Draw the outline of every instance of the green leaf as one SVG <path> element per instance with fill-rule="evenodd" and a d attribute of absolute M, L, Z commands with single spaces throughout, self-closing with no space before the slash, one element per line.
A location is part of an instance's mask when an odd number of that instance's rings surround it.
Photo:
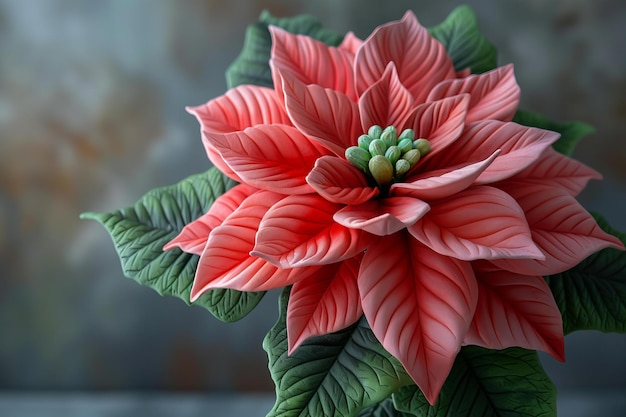
<path fill-rule="evenodd" d="M 285 321 L 289 292 L 289 288 L 285 288 L 280 299 L 280 317 L 264 340 L 263 346 L 269 356 L 269 368 L 276 386 L 277 400 L 268 417 L 284 417 L 353 416 L 366 407 L 371 406 L 387 398 L 401 386 L 412 382 L 398 361 L 385 351 L 375 337 L 364 319 L 341 331 L 323 336 L 310 338 L 290 355 L 287 354 L 287 333 Z"/>
<path fill-rule="evenodd" d="M 515 122 L 527 126 L 540 128 L 557 132 L 562 136 L 552 145 L 555 150 L 565 155 L 571 156 L 576 146 L 581 139 L 595 131 L 593 127 L 584 123 L 575 121 L 567 122 L 554 122 L 549 120 L 543 116 L 532 112 L 522 110 L 518 110 L 513 120 Z"/>
<path fill-rule="evenodd" d="M 361 411 L 356 417 L 410 417 L 413 415 L 400 412 L 395 409 L 393 402 L 391 398 L 388 398 L 376 404 Z"/>
<path fill-rule="evenodd" d="M 465 346 L 460 352 L 435 405 L 431 407 L 417 386 L 400 388 L 393 396 L 394 404 L 398 410 L 422 417 L 462 416 L 467 417 L 545 417 L 556 416 L 556 389 L 542 368 L 536 352 L 519 348 L 511 348 L 499 351 L 486 349 L 474 346 Z"/>
<path fill-rule="evenodd" d="M 162 247 L 178 234 L 184 226 L 204 214 L 218 197 L 236 184 L 214 167 L 204 173 L 192 176 L 172 186 L 155 189 L 149 192 L 131 207 L 107 213 L 84 213 L 81 218 L 95 220 L 102 224 L 110 234 L 120 259 L 124 275 L 155 290 L 160 294 L 179 297 L 189 304 L 189 296 L 199 257 L 185 253 L 178 249 L 163 252 Z M 245 293 L 225 289 L 211 291 L 192 304 L 205 307 L 218 318 L 225 321 L 234 321 L 243 317 L 257 305 L 264 293 Z"/>
<path fill-rule="evenodd" d="M 496 68 L 497 64 L 497 49 L 479 32 L 475 14 L 469 6 L 464 5 L 458 7 L 452 11 L 445 21 L 434 27 L 429 29 L 430 34 L 442 43 L 450 56 L 457 72 L 467 68 L 471 68 L 472 73 L 482 73 Z"/>
<path fill-rule="evenodd" d="M 306 35 L 332 46 L 339 45 L 344 36 L 323 28 L 318 20 L 308 15 L 303 15 L 287 18 L 278 18 L 273 16 L 265 10 L 261 15 L 258 22 L 248 27 L 246 32 L 243 49 L 239 55 L 226 71 L 227 87 L 232 88 L 244 84 L 251 84 L 259 86 L 272 87 L 273 83 L 269 63 L 271 48 L 271 38 L 268 28 L 268 24 L 280 27 L 291 33 Z"/>
<path fill-rule="evenodd" d="M 564 330 L 566 334 L 576 330 L 597 330 L 605 332 L 613 332 L 626 333 L 626 251 L 611 248 L 606 248 L 592 255 L 573 268 L 562 273 L 546 277 L 562 315 Z M 604 231 L 617 237 L 626 245 L 626 234 L 614 230 L 600 214 L 593 214 L 597 222 Z"/>

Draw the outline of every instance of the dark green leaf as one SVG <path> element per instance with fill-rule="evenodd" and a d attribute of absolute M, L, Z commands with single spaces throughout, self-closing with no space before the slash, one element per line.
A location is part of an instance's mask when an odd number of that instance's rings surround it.
<path fill-rule="evenodd" d="M 412 415 L 400 412 L 395 409 L 393 402 L 391 398 L 388 398 L 372 406 L 362 410 L 356 417 L 412 417 Z"/>
<path fill-rule="evenodd" d="M 547 281 L 551 288 L 563 317 L 564 332 L 569 333 L 576 330 L 588 330 L 592 329 L 607 332 L 615 332 L 626 333 L 626 252 L 618 249 L 606 248 L 589 257 L 578 265 L 571 269 L 562 273 L 546 277 Z M 605 219 L 600 214 L 593 214 L 599 225 L 605 231 L 617 237 L 626 245 L 626 234 L 617 231 L 610 227 Z"/>
<path fill-rule="evenodd" d="M 522 110 L 518 110 L 513 120 L 515 122 L 527 126 L 540 128 L 557 132 L 562 136 L 552 145 L 555 150 L 565 155 L 571 156 L 578 142 L 584 137 L 594 132 L 595 129 L 590 125 L 580 122 L 554 122 L 549 120 L 543 116 L 532 112 Z"/>
<path fill-rule="evenodd" d="M 482 73 L 496 68 L 497 64 L 497 50 L 479 31 L 475 14 L 469 6 L 464 5 L 456 8 L 443 22 L 429 30 L 432 36 L 438 40 L 443 44 L 451 58 L 456 71 L 460 71 L 467 68 L 471 68 L 472 73 Z"/>
<path fill-rule="evenodd" d="M 192 176 L 172 186 L 155 189 L 149 192 L 132 207 L 108 213 L 85 213 L 80 218 L 96 220 L 101 223 L 110 234 L 122 264 L 123 273 L 141 284 L 156 290 L 159 294 L 179 297 L 189 304 L 189 296 L 199 257 L 185 253 L 178 249 L 163 252 L 162 247 L 178 234 L 184 226 L 204 214 L 218 197 L 236 184 L 214 167 L 205 173 Z M 244 293 L 231 290 L 213 290 L 192 304 L 207 308 L 218 318 L 225 321 L 234 321 L 240 319 L 255 307 L 262 297 L 264 293 Z"/>
<path fill-rule="evenodd" d="M 251 84 L 259 86 L 272 87 L 273 83 L 269 63 L 271 48 L 271 38 L 268 28 L 268 24 L 280 27 L 291 33 L 306 35 L 332 46 L 340 45 L 343 36 L 323 28 L 320 22 L 311 16 L 303 15 L 287 18 L 280 18 L 274 17 L 265 10 L 261 15 L 258 22 L 248 27 L 245 35 L 244 46 L 240 54 L 226 71 L 227 87 L 231 88 L 244 84 Z"/>
<path fill-rule="evenodd" d="M 268 415 L 272 417 L 284 417 L 353 416 L 365 407 L 371 406 L 389 397 L 398 387 L 412 382 L 400 364 L 379 343 L 364 319 L 354 325 L 339 332 L 306 340 L 292 355 L 287 355 L 287 334 L 285 322 L 289 292 L 288 288 L 283 291 L 280 300 L 280 318 L 264 339 L 263 346 L 268 354 L 270 371 L 276 385 L 277 399 L 275 405 Z"/>
<path fill-rule="evenodd" d="M 410 413 L 420 417 L 439 417 L 452 416 L 475 417 L 556 417 L 556 389 L 542 368 L 536 352 L 519 348 L 511 348 L 498 351 L 472 346 L 462 348 L 435 405 L 431 407 L 417 386 L 401 387 L 393 396 L 395 407 L 400 411 Z"/>

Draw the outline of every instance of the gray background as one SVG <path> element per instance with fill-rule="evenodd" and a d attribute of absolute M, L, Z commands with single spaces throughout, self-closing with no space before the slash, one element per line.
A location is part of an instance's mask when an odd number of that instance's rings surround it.
<path fill-rule="evenodd" d="M 411 7 L 425 26 L 437 24 L 459 3 L 452 1 L 321 1 L 113 0 L 105 1 L 53 0 L 1 0 L 0 9 L 0 390 L 118 390 L 141 389 L 194 390 L 205 392 L 272 390 L 260 341 L 277 316 L 276 293 L 264 300 L 253 315 L 236 324 L 222 324 L 200 308 L 189 308 L 177 299 L 164 298 L 122 276 L 114 248 L 104 230 L 97 223 L 77 220 L 82 211 L 106 211 L 130 205 L 149 189 L 173 183 L 208 168 L 195 120 L 184 111 L 184 106 L 202 103 L 225 92 L 224 70 L 240 51 L 246 26 L 265 8 L 280 16 L 310 13 L 334 30 L 366 37 L 376 25 L 399 18 Z M 475 9 L 482 30 L 499 49 L 500 64 L 513 62 L 522 91 L 522 106 L 558 120 L 581 119 L 596 126 L 598 131 L 579 146 L 575 157 L 603 171 L 606 180 L 592 183 L 581 198 L 586 207 L 603 211 L 615 227 L 626 231 L 626 150 L 623 134 L 626 123 L 626 2 L 618 0 L 476 0 L 465 2 Z M 559 388 L 567 390 L 616 388 L 626 391 L 626 336 L 584 332 L 566 338 L 566 365 L 545 357 L 545 366 Z"/>

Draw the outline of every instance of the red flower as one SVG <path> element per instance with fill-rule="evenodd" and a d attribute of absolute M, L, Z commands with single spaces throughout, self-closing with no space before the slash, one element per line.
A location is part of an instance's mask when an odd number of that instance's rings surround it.
<path fill-rule="evenodd" d="M 474 344 L 495 349 L 517 346 L 546 351 L 558 359 L 564 358 L 561 316 L 543 276 L 567 270 L 602 247 L 622 247 L 619 240 L 603 232 L 574 198 L 591 178 L 600 178 L 595 171 L 554 151 L 551 146 L 559 134 L 510 122 L 518 106 L 519 92 L 511 64 L 480 75 L 456 74 L 444 47 L 408 12 L 402 20 L 378 27 L 364 43 L 349 33 L 337 48 L 270 26 L 273 42 L 271 65 L 275 89 L 243 85 L 191 111 L 200 121 L 206 150 L 213 164 L 240 184 L 221 196 L 206 215 L 188 225 L 166 248 L 178 247 L 201 256 L 191 295 L 192 301 L 214 287 L 256 292 L 293 284 L 287 318 L 290 353 L 308 337 L 341 330 L 364 314 L 381 344 L 400 361 L 431 403 L 435 401 L 462 344 Z"/>

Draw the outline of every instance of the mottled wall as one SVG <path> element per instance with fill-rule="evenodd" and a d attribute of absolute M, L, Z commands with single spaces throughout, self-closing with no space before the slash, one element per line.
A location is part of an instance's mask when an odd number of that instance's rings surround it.
<path fill-rule="evenodd" d="M 184 106 L 199 104 L 225 91 L 224 70 L 241 49 L 245 28 L 265 7 L 275 15 L 314 14 L 336 31 L 353 30 L 363 38 L 378 24 L 401 17 L 406 8 L 413 8 L 424 25 L 438 24 L 458 3 L 453 1 L 323 1 L 113 0 L 0 0 L 0 388 L 83 389 L 167 388 L 172 389 L 272 389 L 260 340 L 274 321 L 277 310 L 274 297 L 267 297 L 254 315 L 237 324 L 224 325 L 199 308 L 188 308 L 179 300 L 163 298 L 123 277 L 110 239 L 98 224 L 77 220 L 81 211 L 105 211 L 129 205 L 151 188 L 172 183 L 208 167 L 195 120 L 184 111 Z M 580 145 L 576 157 L 604 172 L 606 181 L 593 183 L 583 197 L 586 207 L 603 210 L 614 225 L 626 231 L 626 149 L 623 136 L 626 126 L 626 3 L 619 0 L 534 0 L 520 1 L 475 0 L 466 2 L 475 8 L 483 31 L 500 50 L 500 63 L 513 62 L 522 88 L 522 105 L 558 120 L 580 119 L 597 126 L 597 133 Z M 626 336 L 583 333 L 568 337 L 566 366 L 546 359 L 546 365 L 560 387 L 626 386 Z"/>

